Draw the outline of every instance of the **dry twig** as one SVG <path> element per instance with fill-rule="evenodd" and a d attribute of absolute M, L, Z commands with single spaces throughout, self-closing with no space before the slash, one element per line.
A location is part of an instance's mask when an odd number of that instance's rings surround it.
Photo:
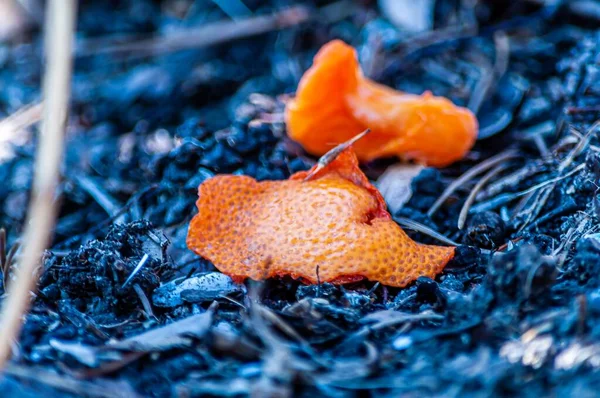
<path fill-rule="evenodd" d="M 33 103 L 22 107 L 12 114 L 0 121 L 0 160 L 12 157 L 12 146 L 22 145 L 27 141 L 30 135 L 27 129 L 41 120 L 43 105 L 42 103 Z"/>
<path fill-rule="evenodd" d="M 514 213 L 513 219 L 517 220 L 524 215 L 525 218 L 518 230 L 520 232 L 536 219 L 548 201 L 558 182 L 564 178 L 585 168 L 585 166 L 576 167 L 567 174 L 565 171 L 589 144 L 592 137 L 600 128 L 600 120 L 594 123 L 571 151 L 565 157 L 558 166 L 557 171 L 558 177 L 552 180 L 550 184 L 544 184 L 540 190 L 538 186 L 530 188 L 528 191 L 535 192 L 535 196 L 532 205 L 524 209 Z"/>
<path fill-rule="evenodd" d="M 76 0 L 51 0 L 47 2 L 46 19 L 46 38 L 47 66 L 44 78 L 44 89 L 45 103 L 43 113 L 43 124 L 36 158 L 32 197 L 27 219 L 23 242 L 23 253 L 20 259 L 15 282 L 11 283 L 7 298 L 4 302 L 0 319 L 0 370 L 10 357 L 12 343 L 18 336 L 21 328 L 23 315 L 27 312 L 30 302 L 30 291 L 35 287 L 35 271 L 50 240 L 56 217 L 57 209 L 55 193 L 59 178 L 59 170 L 62 158 L 65 127 L 70 89 L 72 62 L 72 53 L 71 49 L 75 24 L 76 8 Z"/>
<path fill-rule="evenodd" d="M 161 37 L 151 38 L 117 44 L 107 43 L 106 39 L 85 41 L 77 52 L 77 56 L 104 54 L 124 54 L 132 56 L 158 55 L 188 49 L 205 47 L 223 43 L 242 38 L 254 36 L 276 30 L 283 29 L 306 22 L 313 18 L 317 17 L 329 20 L 339 20 L 351 15 L 355 8 L 349 0 L 342 0 L 328 6 L 322 7 L 313 13 L 306 6 L 295 6 L 270 15 L 260 15 L 234 21 L 221 21 L 197 28 L 191 29 Z"/>
<path fill-rule="evenodd" d="M 453 246 L 458 246 L 458 243 L 448 238 L 434 230 L 422 224 L 410 219 L 402 217 L 394 217 L 393 219 L 399 224 L 403 227 L 422 233 L 435 239 L 446 244 Z"/>
<path fill-rule="evenodd" d="M 308 181 L 315 175 L 332 162 L 345 150 L 351 146 L 370 132 L 370 129 L 367 129 L 345 142 L 338 145 L 319 158 L 318 162 L 316 167 L 306 175 L 304 181 Z"/>
<path fill-rule="evenodd" d="M 431 207 L 428 211 L 427 215 L 431 217 L 452 193 L 462 185 L 481 173 L 491 168 L 508 160 L 515 158 L 518 153 L 514 150 L 507 150 L 485 160 L 470 169 L 450 184 Z"/>
<path fill-rule="evenodd" d="M 458 229 L 462 230 L 466 222 L 469 211 L 477 195 L 480 191 L 490 180 L 503 171 L 508 167 L 504 164 L 500 164 L 495 168 L 491 170 L 485 175 L 484 175 L 471 191 L 464 204 L 460 212 L 458 220 Z"/>
<path fill-rule="evenodd" d="M 495 51 L 496 49 L 495 61 L 493 67 L 489 68 L 489 67 L 484 71 L 484 75 L 477 84 L 469 101 L 468 108 L 476 114 L 487 97 L 490 95 L 495 84 L 505 73 L 508 67 L 510 52 L 508 36 L 503 31 L 499 31 L 494 34 Z"/>

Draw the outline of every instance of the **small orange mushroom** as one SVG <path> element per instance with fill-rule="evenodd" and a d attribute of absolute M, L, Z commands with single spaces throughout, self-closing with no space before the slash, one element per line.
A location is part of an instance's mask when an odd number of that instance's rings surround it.
<path fill-rule="evenodd" d="M 369 161 L 379 157 L 395 156 L 420 162 L 434 167 L 443 167 L 463 158 L 473 145 L 477 136 L 478 124 L 474 115 L 467 109 L 456 106 L 446 98 L 433 96 L 429 91 L 421 95 L 406 94 L 374 82 L 363 76 L 354 48 L 339 40 L 334 40 L 323 46 L 314 59 L 313 66 L 305 73 L 297 89 L 296 98 L 287 103 L 285 114 L 289 137 L 301 144 L 310 154 L 323 155 L 337 144 L 346 141 L 359 131 L 370 128 L 373 133 L 353 146 L 360 161 Z"/>
<path fill-rule="evenodd" d="M 247 278 L 258 280 L 276 276 L 289 275 L 309 283 L 328 282 L 341 284 L 366 279 L 392 286 L 403 287 L 420 276 L 435 277 L 454 255 L 454 248 L 424 245 L 412 241 L 391 218 L 381 195 L 360 170 L 355 153 L 349 147 L 335 159 L 317 171 L 317 166 L 307 172 L 298 172 L 285 181 L 258 181 L 246 176 L 219 175 L 200 184 L 197 205 L 199 212 L 191 222 L 187 239 L 188 247 L 211 262 L 221 271 L 239 282 Z"/>

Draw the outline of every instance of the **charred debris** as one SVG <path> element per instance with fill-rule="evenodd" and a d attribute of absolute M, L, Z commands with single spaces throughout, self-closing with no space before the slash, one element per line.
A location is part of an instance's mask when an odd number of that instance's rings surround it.
<path fill-rule="evenodd" d="M 104 1 L 87 2 L 80 9 L 72 107 L 60 198 L 62 208 L 52 249 L 45 255 L 37 293 L 12 361 L 0 383 L 13 396 L 33 396 L 41 391 L 62 395 L 113 396 L 356 396 L 367 391 L 377 396 L 594 395 L 599 388 L 600 344 L 600 204 L 597 193 L 600 188 L 600 40 L 597 5 L 591 1 L 456 2 L 439 0 L 430 11 L 432 28 L 409 36 L 410 26 L 394 25 L 374 2 L 310 1 L 295 5 L 296 19 L 269 26 L 256 36 L 241 32 L 225 44 L 185 42 L 174 50 L 168 32 L 222 21 L 229 17 L 213 2 L 128 0 L 117 13 Z M 218 173 L 248 174 L 260 180 L 287 178 L 292 172 L 308 169 L 316 161 L 286 138 L 282 106 L 321 43 L 336 37 L 357 45 L 364 69 L 373 78 L 403 91 L 420 93 L 427 88 L 475 111 L 481 124 L 480 139 L 468 159 L 442 170 L 425 168 L 409 182 L 410 194 L 394 216 L 399 221 L 410 220 L 409 232 L 417 241 L 435 243 L 438 235 L 460 244 L 456 257 L 437 280 L 422 278 L 404 290 L 366 282 L 343 286 L 324 284 L 310 286 L 288 279 L 238 285 L 186 249 L 185 238 L 199 183 Z M 2 152 L 0 202 L 2 291 L 10 283 L 30 189 L 41 67 L 41 36 L 34 26 L 27 41 L 0 45 L 1 112 L 8 117 L 0 126 L 18 133 L 18 140 Z M 244 1 L 253 15 L 269 15 L 290 2 Z M 367 164 L 366 173 L 375 181 L 393 160 Z M 124 52 L 123 44 L 144 44 Z"/>

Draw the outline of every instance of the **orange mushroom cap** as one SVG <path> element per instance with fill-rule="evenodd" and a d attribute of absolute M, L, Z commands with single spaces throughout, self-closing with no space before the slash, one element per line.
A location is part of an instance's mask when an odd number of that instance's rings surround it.
<path fill-rule="evenodd" d="M 364 278 L 392 286 L 403 287 L 420 276 L 435 277 L 454 255 L 454 248 L 424 245 L 412 241 L 391 218 L 381 195 L 360 170 L 355 153 L 349 147 L 328 165 L 304 181 L 310 171 L 295 173 L 289 180 L 259 182 L 247 176 L 222 175 L 211 178 L 200 185 L 197 205 L 199 212 L 191 222 L 187 239 L 188 247 L 211 262 L 222 272 L 240 282 L 247 278 L 258 280 L 271 277 L 288 275 L 312 283 L 322 282 L 345 283 L 360 280 Z"/>
<path fill-rule="evenodd" d="M 429 91 L 421 95 L 406 94 L 374 82 L 363 76 L 354 48 L 339 40 L 334 40 L 323 46 L 314 59 L 313 65 L 303 76 L 297 89 L 296 98 L 287 103 L 285 115 L 289 136 L 314 155 L 322 155 L 338 144 L 346 141 L 358 132 L 370 128 L 372 133 L 353 146 L 360 161 L 369 161 L 379 157 L 394 156 L 415 160 L 431 166 L 441 167 L 462 159 L 474 144 L 477 136 L 478 124 L 474 115 L 467 109 L 456 106 L 446 98 L 433 96 Z"/>

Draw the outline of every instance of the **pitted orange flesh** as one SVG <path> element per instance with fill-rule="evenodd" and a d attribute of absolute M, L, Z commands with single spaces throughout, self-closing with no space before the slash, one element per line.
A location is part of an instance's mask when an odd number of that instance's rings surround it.
<path fill-rule="evenodd" d="M 247 176 L 220 175 L 206 181 L 199 186 L 198 213 L 191 222 L 187 239 L 188 247 L 211 262 L 222 272 L 232 277 L 238 282 L 248 278 L 259 280 L 271 277 L 289 275 L 309 283 L 328 282 L 341 284 L 360 280 L 364 278 L 391 286 L 403 287 L 420 276 L 435 277 L 454 255 L 454 248 L 424 245 L 413 242 L 391 218 L 381 195 L 360 170 L 354 152 L 349 148 L 335 160 L 305 182 L 306 172 L 295 173 L 289 180 L 259 182 Z"/>
<path fill-rule="evenodd" d="M 370 128 L 372 132 L 353 146 L 361 162 L 391 156 L 414 160 L 432 166 L 443 167 L 463 158 L 473 145 L 477 136 L 478 124 L 474 115 L 467 109 L 456 106 L 446 98 L 433 96 L 429 91 L 421 95 L 406 94 L 374 82 L 363 76 L 354 49 L 341 41 L 335 40 L 322 47 L 314 59 L 313 65 L 301 79 L 295 98 L 287 104 L 285 117 L 289 136 L 314 155 L 323 155 L 336 145 L 348 140 L 361 131 Z"/>

